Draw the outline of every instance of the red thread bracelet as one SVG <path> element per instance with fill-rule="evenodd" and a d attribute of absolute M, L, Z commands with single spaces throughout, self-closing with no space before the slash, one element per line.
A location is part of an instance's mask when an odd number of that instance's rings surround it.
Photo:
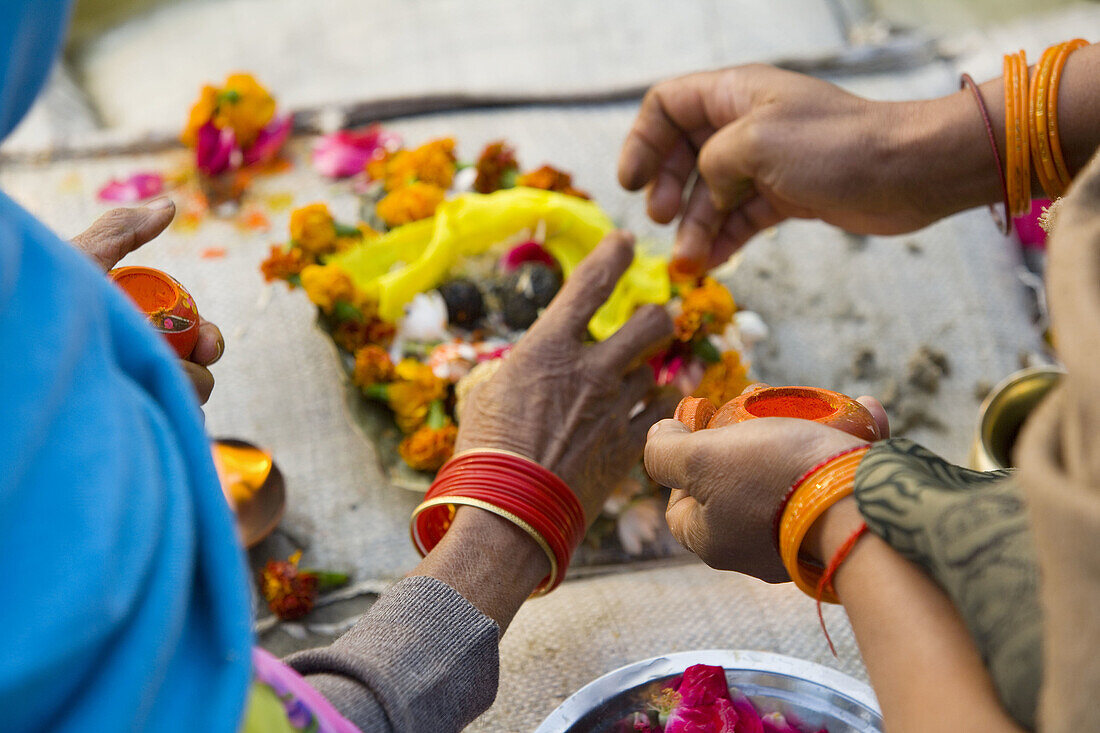
<path fill-rule="evenodd" d="M 972 93 L 976 101 L 986 129 L 1002 190 L 1004 213 L 1003 218 L 998 216 L 994 205 L 990 203 L 989 207 L 994 220 L 1003 235 L 1008 235 L 1011 230 L 1010 206 L 1007 182 L 1002 161 L 997 145 L 995 134 L 984 99 L 978 86 L 969 74 L 963 73 L 960 78 L 960 88 L 968 88 Z"/>
<path fill-rule="evenodd" d="M 815 598 L 818 617 L 823 632 L 834 657 L 838 657 L 834 644 L 827 630 L 823 614 L 822 600 L 827 588 L 831 586 L 834 577 L 841 565 L 847 558 L 860 538 L 865 534 L 869 527 L 862 521 L 861 524 L 836 551 L 827 566 L 817 585 Z"/>

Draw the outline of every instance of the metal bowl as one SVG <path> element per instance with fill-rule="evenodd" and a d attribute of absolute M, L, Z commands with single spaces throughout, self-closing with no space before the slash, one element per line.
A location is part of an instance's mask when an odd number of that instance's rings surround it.
<path fill-rule="evenodd" d="M 631 713 L 645 708 L 647 700 L 692 664 L 704 664 L 724 667 L 728 684 L 744 692 L 761 713 L 781 712 L 809 730 L 825 727 L 829 733 L 882 733 L 883 724 L 876 698 L 869 686 L 833 669 L 792 657 L 757 651 L 706 650 L 675 653 L 633 663 L 613 671 L 586 685 L 566 700 L 537 728 L 536 733 L 600 733 Z"/>

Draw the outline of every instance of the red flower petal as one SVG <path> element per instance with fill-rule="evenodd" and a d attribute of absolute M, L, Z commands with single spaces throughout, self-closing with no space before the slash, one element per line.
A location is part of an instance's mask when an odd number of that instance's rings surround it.
<path fill-rule="evenodd" d="M 312 155 L 313 166 L 320 174 L 333 178 L 342 178 L 354 175 L 362 171 L 369 160 L 385 151 L 398 148 L 402 141 L 398 135 L 384 130 L 376 124 L 364 129 L 339 131 L 319 138 L 315 144 Z"/>
<path fill-rule="evenodd" d="M 232 169 L 240 167 L 241 157 L 241 152 L 237 145 L 235 134 L 231 127 L 220 131 L 212 122 L 208 122 L 198 131 L 196 143 L 196 165 L 201 172 L 210 176 L 215 176 Z"/>
<path fill-rule="evenodd" d="M 248 149 L 243 151 L 243 165 L 247 166 L 252 164 L 271 161 L 277 156 L 291 134 L 293 127 L 293 117 L 290 113 L 281 117 L 277 117 L 261 130 L 256 139 Z"/>

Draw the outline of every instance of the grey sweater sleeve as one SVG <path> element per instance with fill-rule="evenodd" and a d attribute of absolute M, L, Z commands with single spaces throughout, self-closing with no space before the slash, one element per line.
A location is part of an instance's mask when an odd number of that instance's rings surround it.
<path fill-rule="evenodd" d="M 498 625 L 445 583 L 430 577 L 417 576 L 403 579 L 381 597 L 351 630 L 327 647 L 299 652 L 284 660 L 364 732 L 459 731 L 493 703 L 499 682 Z"/>

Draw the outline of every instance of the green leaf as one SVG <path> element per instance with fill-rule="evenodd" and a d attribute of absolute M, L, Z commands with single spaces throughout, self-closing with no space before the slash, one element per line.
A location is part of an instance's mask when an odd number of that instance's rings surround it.
<path fill-rule="evenodd" d="M 286 282 L 293 287 L 301 287 L 301 279 L 300 274 L 295 273 L 286 278 Z"/>
<path fill-rule="evenodd" d="M 721 355 L 717 349 L 708 338 L 702 337 L 692 342 L 692 351 L 695 356 L 708 363 L 716 363 L 721 361 Z"/>
<path fill-rule="evenodd" d="M 502 174 L 500 184 L 502 188 L 512 188 L 516 186 L 516 183 L 519 176 L 519 172 L 517 167 L 513 167 L 505 170 Z"/>
<path fill-rule="evenodd" d="M 388 402 L 388 385 L 383 383 L 375 383 L 362 389 L 363 394 L 368 398 L 384 402 Z"/>
<path fill-rule="evenodd" d="M 310 574 L 315 575 L 318 579 L 318 590 L 323 591 L 328 590 L 346 585 L 349 581 L 349 575 L 345 573 L 334 572 L 311 569 L 301 570 L 302 574 Z"/>
<path fill-rule="evenodd" d="M 345 301 L 338 301 L 334 304 L 333 313 L 338 321 L 345 321 L 352 320 L 361 322 L 363 319 L 363 314 L 358 308 Z"/>
<path fill-rule="evenodd" d="M 434 430 L 440 429 L 446 426 L 449 420 L 441 400 L 434 400 L 429 407 L 428 417 L 426 423 L 428 427 Z"/>
<path fill-rule="evenodd" d="M 334 222 L 334 228 L 338 237 L 358 237 L 361 233 L 358 227 L 346 225 L 338 222 Z"/>

